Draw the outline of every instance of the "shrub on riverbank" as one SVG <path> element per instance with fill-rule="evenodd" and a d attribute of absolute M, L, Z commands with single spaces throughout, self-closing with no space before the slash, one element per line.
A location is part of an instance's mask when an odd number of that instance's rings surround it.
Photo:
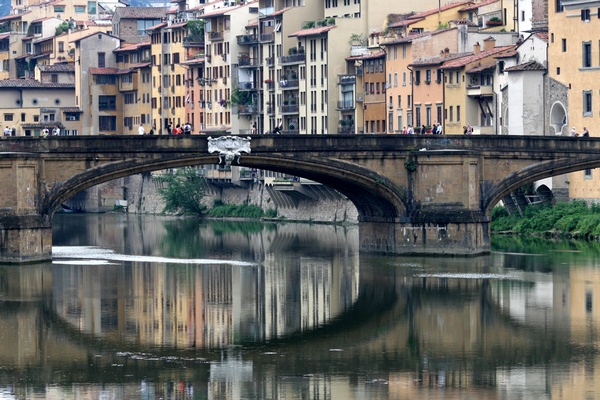
<path fill-rule="evenodd" d="M 552 206 L 546 206 L 530 205 L 525 208 L 523 215 L 509 215 L 503 207 L 496 207 L 492 210 L 491 221 L 491 231 L 496 233 L 507 232 L 521 234 L 540 234 L 562 235 L 587 238 L 600 236 L 600 205 L 595 204 L 589 207 L 584 201 L 575 201 L 568 203 L 558 203 Z"/>
<path fill-rule="evenodd" d="M 240 205 L 226 204 L 217 199 L 207 215 L 210 217 L 217 218 L 231 217 L 236 218 L 259 219 L 265 217 L 273 218 L 276 214 L 275 209 L 270 209 L 265 212 L 263 209 L 257 206 L 245 204 Z"/>

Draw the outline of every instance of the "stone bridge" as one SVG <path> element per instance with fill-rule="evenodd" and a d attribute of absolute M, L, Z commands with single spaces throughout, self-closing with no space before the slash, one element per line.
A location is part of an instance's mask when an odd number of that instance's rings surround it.
<path fill-rule="evenodd" d="M 588 138 L 488 136 L 352 135 L 260 135 L 251 137 L 249 153 L 241 152 L 239 166 L 276 171 L 315 180 L 338 191 L 355 204 L 359 214 L 360 248 L 364 251 L 403 254 L 441 254 L 472 255 L 489 253 L 489 216 L 491 208 L 505 195 L 525 184 L 547 177 L 600 166 L 600 140 Z M 94 136 L 39 138 L 6 138 L 0 141 L 0 262 L 19 263 L 50 259 L 52 243 L 51 225 L 53 213 L 66 200 L 83 189 L 124 176 L 168 168 L 218 163 L 218 155 L 209 153 L 208 136 Z"/>

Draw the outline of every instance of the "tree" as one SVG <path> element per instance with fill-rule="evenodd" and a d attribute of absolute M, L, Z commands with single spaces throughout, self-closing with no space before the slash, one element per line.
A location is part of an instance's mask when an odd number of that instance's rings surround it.
<path fill-rule="evenodd" d="M 181 215 L 193 215 L 201 217 L 206 213 L 207 207 L 203 202 L 206 192 L 206 181 L 204 177 L 197 174 L 196 168 L 188 167 L 177 169 L 175 173 L 166 174 L 153 178 L 159 182 L 158 191 L 165 202 L 163 213 L 173 213 Z"/>

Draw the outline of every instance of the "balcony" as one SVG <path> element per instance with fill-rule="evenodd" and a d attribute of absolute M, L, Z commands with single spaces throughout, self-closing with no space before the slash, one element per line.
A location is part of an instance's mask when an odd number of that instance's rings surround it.
<path fill-rule="evenodd" d="M 239 82 L 238 87 L 239 90 L 244 91 L 251 91 L 260 89 L 253 83 L 255 82 Z"/>
<path fill-rule="evenodd" d="M 224 32 L 222 31 L 215 31 L 211 32 L 208 32 L 208 38 L 212 41 L 222 41 L 224 38 Z"/>
<path fill-rule="evenodd" d="M 297 104 L 285 105 L 285 104 L 281 106 L 281 113 L 284 114 L 297 114 L 299 111 L 299 107 Z"/>
<path fill-rule="evenodd" d="M 493 96 L 493 86 L 489 85 L 483 86 L 469 85 L 467 88 L 467 95 L 473 97 L 488 97 Z"/>
<path fill-rule="evenodd" d="M 342 110 L 351 110 L 355 109 L 355 103 L 352 101 L 338 101 L 336 109 L 341 111 Z"/>
<path fill-rule="evenodd" d="M 183 38 L 183 46 L 186 47 L 203 47 L 205 42 L 204 40 L 204 36 L 202 35 L 191 35 Z"/>
<path fill-rule="evenodd" d="M 304 53 L 300 53 L 302 54 L 294 54 L 286 56 L 283 56 L 279 58 L 279 64 L 282 65 L 301 64 L 305 62 L 306 57 Z"/>
<path fill-rule="evenodd" d="M 241 55 L 239 56 L 238 57 L 238 67 L 241 68 L 256 68 L 260 67 L 260 63 L 258 59 L 256 58 L 252 58 L 247 55 Z"/>
<path fill-rule="evenodd" d="M 274 42 L 274 34 L 272 33 L 267 33 L 265 34 L 261 34 L 259 35 L 259 39 L 260 43 L 269 43 Z"/>
<path fill-rule="evenodd" d="M 259 42 L 257 35 L 240 35 L 236 37 L 238 45 L 251 45 L 258 44 Z"/>
<path fill-rule="evenodd" d="M 282 79 L 284 80 L 279 81 L 279 85 L 280 89 L 285 90 L 287 90 L 298 89 L 299 85 L 299 81 L 298 79 L 288 80 Z"/>
<path fill-rule="evenodd" d="M 238 111 L 239 115 L 254 115 L 261 114 L 261 110 L 259 106 L 253 105 L 238 105 Z"/>

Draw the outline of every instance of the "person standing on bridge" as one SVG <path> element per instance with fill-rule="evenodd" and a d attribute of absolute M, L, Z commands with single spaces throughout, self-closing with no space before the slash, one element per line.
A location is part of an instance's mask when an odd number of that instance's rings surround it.
<path fill-rule="evenodd" d="M 589 137 L 589 132 L 585 126 L 583 129 L 582 137 Z"/>
<path fill-rule="evenodd" d="M 142 123 L 140 123 L 138 130 L 138 135 L 145 135 L 146 132 Z"/>

